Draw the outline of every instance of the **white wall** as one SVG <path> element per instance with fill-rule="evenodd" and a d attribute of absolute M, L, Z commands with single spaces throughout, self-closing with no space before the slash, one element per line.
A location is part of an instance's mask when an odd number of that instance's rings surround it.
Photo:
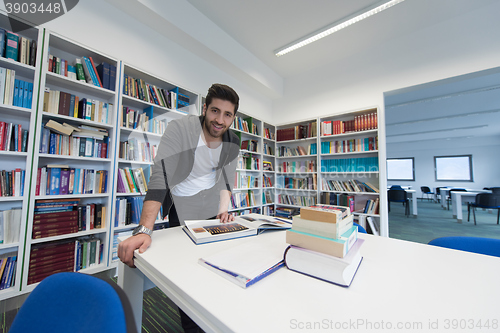
<path fill-rule="evenodd" d="M 58 18 L 42 26 L 84 45 L 162 78 L 177 85 L 204 95 L 212 83 L 224 83 L 234 88 L 240 96 L 240 110 L 267 121 L 271 121 L 272 102 L 270 98 L 263 95 L 204 60 L 203 54 L 194 54 L 181 47 L 177 44 L 106 2 L 97 0 L 87 0 L 79 2 L 74 9 Z"/>
<path fill-rule="evenodd" d="M 405 143 L 393 144 L 388 145 L 387 157 L 391 158 L 414 157 L 415 169 L 415 181 L 388 181 L 388 184 L 410 185 L 416 190 L 420 198 L 420 186 L 428 186 L 432 189 L 437 186 L 464 187 L 468 188 L 481 189 L 484 187 L 500 187 L 500 170 L 498 166 L 500 165 L 500 136 L 494 137 L 487 137 L 468 139 L 458 139 L 453 141 L 435 142 L 431 144 L 414 143 L 414 144 Z M 473 167 L 473 182 L 450 182 L 436 181 L 434 169 L 434 156 L 447 156 L 450 155 L 472 155 Z"/>

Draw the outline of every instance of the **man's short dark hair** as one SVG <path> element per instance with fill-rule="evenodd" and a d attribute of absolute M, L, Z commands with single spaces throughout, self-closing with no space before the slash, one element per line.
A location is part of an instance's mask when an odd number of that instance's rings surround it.
<path fill-rule="evenodd" d="M 237 93 L 230 87 L 226 85 L 222 84 L 215 83 L 208 89 L 208 93 L 206 97 L 205 103 L 207 107 L 211 104 L 213 98 L 217 98 L 226 101 L 228 101 L 235 105 L 234 115 L 236 115 L 239 105 L 239 97 Z"/>

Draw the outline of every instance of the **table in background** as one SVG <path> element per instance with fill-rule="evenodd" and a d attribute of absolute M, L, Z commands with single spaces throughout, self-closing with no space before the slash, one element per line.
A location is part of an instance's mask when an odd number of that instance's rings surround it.
<path fill-rule="evenodd" d="M 407 189 L 409 190 L 405 190 L 409 199 L 412 201 L 412 213 L 415 217 L 418 215 L 417 202 L 418 200 L 416 190 L 411 190 Z"/>
<path fill-rule="evenodd" d="M 485 190 L 479 191 L 469 191 L 465 192 L 461 191 L 451 191 L 452 200 L 451 201 L 452 206 L 453 218 L 456 218 L 458 222 L 462 222 L 463 218 L 462 207 L 462 203 L 467 202 L 475 202 L 476 195 L 480 193 L 491 193 L 491 191 Z"/>
<path fill-rule="evenodd" d="M 357 329 L 365 330 L 370 324 L 373 331 L 389 331 L 388 325 L 395 331 L 398 324 L 419 326 L 413 331 L 440 331 L 429 327 L 435 324 L 443 331 L 447 320 L 473 320 L 475 324 L 499 319 L 497 306 L 500 287 L 497 276 L 500 258 L 487 256 L 365 234 L 359 236 L 366 240 L 361 250 L 364 257 L 350 288 L 343 288 L 282 268 L 245 290 L 198 264 L 198 258 L 224 250 L 229 250 L 235 245 L 251 241 L 259 237 L 271 242 L 285 242 L 284 231 L 267 232 L 257 236 L 195 246 L 179 227 L 154 232 L 152 246 L 143 254 L 136 253 L 135 265 L 139 269 L 132 269 L 120 263 L 118 281 L 132 302 L 137 323 L 140 328 L 142 312 L 142 298 L 144 282 L 148 277 L 171 299 L 190 316 L 207 332 L 278 332 L 299 331 L 307 325 L 326 325 L 331 330 L 341 331 L 354 322 Z"/>
<path fill-rule="evenodd" d="M 443 209 L 447 209 L 446 199 L 450 190 L 454 189 L 455 188 L 460 188 L 458 187 L 450 187 L 448 188 L 441 188 L 440 192 L 441 194 L 441 206 Z M 491 192 L 491 191 L 479 189 L 471 189 L 465 188 L 466 191 L 469 192 L 483 193 L 486 193 Z M 457 214 L 454 214 L 454 218 L 456 215 Z"/>

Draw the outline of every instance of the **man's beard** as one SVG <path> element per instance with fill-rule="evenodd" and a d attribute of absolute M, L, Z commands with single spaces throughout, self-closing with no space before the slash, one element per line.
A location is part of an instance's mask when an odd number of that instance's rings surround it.
<path fill-rule="evenodd" d="M 212 124 L 210 124 L 206 117 L 204 120 L 204 125 L 211 137 L 217 138 L 222 137 L 222 136 L 227 130 L 227 126 L 226 128 L 223 124 L 221 130 L 217 132 L 213 129 Z"/>

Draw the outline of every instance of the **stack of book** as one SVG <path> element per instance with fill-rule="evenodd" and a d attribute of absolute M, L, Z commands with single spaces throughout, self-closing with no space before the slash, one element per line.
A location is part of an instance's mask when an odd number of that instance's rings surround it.
<path fill-rule="evenodd" d="M 291 270 L 329 282 L 345 287 L 350 286 L 362 258 L 359 250 L 364 240 L 357 240 L 357 226 L 353 225 L 353 216 L 348 207 L 325 205 L 300 208 L 300 215 L 293 217 L 292 229 L 286 231 L 286 242 L 290 245 L 285 252 L 285 264 Z"/>

